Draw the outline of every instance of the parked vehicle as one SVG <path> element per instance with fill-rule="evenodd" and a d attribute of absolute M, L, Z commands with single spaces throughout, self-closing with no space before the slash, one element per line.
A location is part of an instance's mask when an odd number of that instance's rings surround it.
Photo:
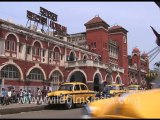
<path fill-rule="evenodd" d="M 127 88 L 129 89 L 126 91 L 130 92 L 134 92 L 140 90 L 141 90 L 140 85 L 129 85 Z"/>
<path fill-rule="evenodd" d="M 119 96 L 123 93 L 126 93 L 126 91 L 123 84 L 111 84 L 109 85 L 108 85 L 110 90 L 109 91 L 110 96 L 113 96 L 111 97 L 115 96 Z"/>
<path fill-rule="evenodd" d="M 49 104 L 64 104 L 67 109 L 73 108 L 72 107 L 76 104 L 80 104 L 87 103 L 87 102 L 92 100 L 95 96 L 97 94 L 93 91 L 89 90 L 87 86 L 83 83 L 79 82 L 70 82 L 62 84 L 61 84 L 58 90 L 58 91 L 51 92 L 47 95 L 49 99 Z"/>

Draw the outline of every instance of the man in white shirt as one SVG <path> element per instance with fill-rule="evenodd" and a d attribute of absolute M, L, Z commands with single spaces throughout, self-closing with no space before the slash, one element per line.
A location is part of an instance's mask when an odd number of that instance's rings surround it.
<path fill-rule="evenodd" d="M 11 97 L 12 93 L 11 89 L 8 89 L 8 104 L 13 102 L 11 102 Z"/>

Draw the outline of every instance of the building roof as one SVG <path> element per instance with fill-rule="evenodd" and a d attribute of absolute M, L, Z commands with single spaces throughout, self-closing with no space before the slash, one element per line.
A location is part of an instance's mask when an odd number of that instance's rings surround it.
<path fill-rule="evenodd" d="M 126 29 L 118 25 L 114 26 L 113 26 L 108 29 L 111 30 L 122 29 L 126 31 L 127 33 L 128 31 Z"/>
<path fill-rule="evenodd" d="M 133 53 L 135 53 L 140 52 L 138 48 L 134 48 L 132 52 Z"/>
<path fill-rule="evenodd" d="M 113 26 L 109 28 L 109 30 L 121 28 L 123 28 L 123 27 L 116 25 L 118 26 Z"/>
<path fill-rule="evenodd" d="M 148 57 L 148 54 L 144 52 L 144 54 L 143 52 L 141 56 L 144 57 Z"/>
<path fill-rule="evenodd" d="M 105 21 L 98 16 L 96 16 L 90 20 L 86 23 L 83 25 L 88 25 L 98 23 L 104 23 L 108 26 L 109 26 Z"/>

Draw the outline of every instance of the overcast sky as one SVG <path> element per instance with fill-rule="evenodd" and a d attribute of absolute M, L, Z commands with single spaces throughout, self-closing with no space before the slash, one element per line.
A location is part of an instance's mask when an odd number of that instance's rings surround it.
<path fill-rule="evenodd" d="M 0 2 L 0 18 L 6 20 L 10 18 L 17 24 L 21 24 L 25 26 L 27 22 L 26 13 L 27 10 L 31 11 L 38 14 L 40 9 L 40 6 L 45 8 L 53 12 L 58 15 L 58 23 L 62 25 L 67 27 L 67 30 L 69 34 L 81 32 L 85 32 L 85 28 L 84 24 L 91 19 L 96 15 L 98 15 L 111 26 L 116 25 L 122 26 L 123 27 L 129 31 L 128 34 L 128 54 L 131 54 L 132 50 L 135 46 L 139 48 L 141 52 L 148 52 L 157 46 L 155 43 L 155 39 L 156 39 L 150 27 L 151 26 L 153 26 L 159 33 L 160 31 L 160 10 L 157 5 L 153 2 Z M 160 53 L 150 64 L 150 68 L 153 68 L 153 64 L 157 61 L 160 61 Z"/>

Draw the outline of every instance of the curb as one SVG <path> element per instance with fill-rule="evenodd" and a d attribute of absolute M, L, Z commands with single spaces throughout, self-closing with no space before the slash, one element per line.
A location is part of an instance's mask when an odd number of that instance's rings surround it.
<path fill-rule="evenodd" d="M 26 107 L 12 108 L 1 109 L 0 111 L 0 115 L 11 114 L 13 114 L 23 112 L 36 111 L 43 110 L 48 106 L 46 105 L 39 105 L 41 106 L 36 106 Z"/>

